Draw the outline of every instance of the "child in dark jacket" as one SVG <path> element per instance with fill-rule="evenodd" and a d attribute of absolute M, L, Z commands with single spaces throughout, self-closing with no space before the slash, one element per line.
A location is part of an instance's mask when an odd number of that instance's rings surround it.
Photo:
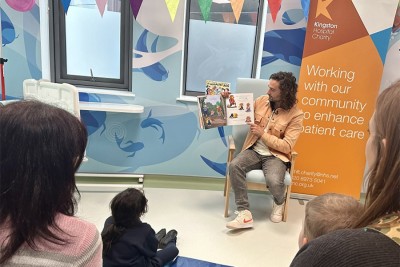
<path fill-rule="evenodd" d="M 128 188 L 115 196 L 110 203 L 110 207 L 113 215 L 106 219 L 102 233 L 103 245 L 103 267 L 121 266 L 138 266 L 142 267 L 151 266 L 163 266 L 173 260 L 177 256 L 179 252 L 176 246 L 176 238 L 177 232 L 174 230 L 169 231 L 164 237 L 157 236 L 162 240 L 157 239 L 155 232 L 150 225 L 141 221 L 140 217 L 147 212 L 147 200 L 144 193 L 134 188 Z M 164 248 L 157 251 L 158 247 Z"/>

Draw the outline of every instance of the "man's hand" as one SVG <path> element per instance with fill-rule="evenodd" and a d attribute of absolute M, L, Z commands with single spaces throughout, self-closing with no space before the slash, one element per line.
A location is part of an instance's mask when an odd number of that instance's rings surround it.
<path fill-rule="evenodd" d="M 250 129 L 251 133 L 252 133 L 258 137 L 261 137 L 264 133 L 264 128 L 260 126 L 257 124 L 248 124 L 250 125 Z"/>

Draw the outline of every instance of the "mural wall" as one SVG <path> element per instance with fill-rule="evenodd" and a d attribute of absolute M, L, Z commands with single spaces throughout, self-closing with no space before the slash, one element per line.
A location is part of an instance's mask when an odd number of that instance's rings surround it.
<path fill-rule="evenodd" d="M 221 178 L 225 175 L 227 151 L 227 136 L 231 131 L 230 126 L 218 129 L 202 130 L 198 126 L 197 104 L 176 101 L 180 94 L 184 6 L 183 0 L 179 5 L 176 16 L 173 23 L 163 0 L 143 1 L 140 11 L 134 23 L 132 85 L 135 98 L 110 95 L 80 93 L 80 101 L 101 102 L 132 103 L 144 106 L 144 114 L 115 113 L 98 111 L 81 111 L 81 117 L 88 129 L 89 139 L 87 150 L 88 161 L 81 166 L 80 172 L 109 173 L 125 172 L 129 173 L 152 174 L 183 175 Z M 41 79 L 39 19 L 38 1 L 31 1 L 32 7 L 21 10 L 3 0 L 1 1 L 2 15 L 3 57 L 10 60 L 5 66 L 6 93 L 7 99 L 22 98 L 22 83 L 24 79 L 32 78 Z"/>
<path fill-rule="evenodd" d="M 262 51 L 262 57 L 260 74 L 260 78 L 269 79 L 270 75 L 279 70 L 292 72 L 298 80 L 302 58 L 305 37 L 308 9 L 307 1 L 293 0 L 283 0 L 279 6 L 269 5 L 266 21 L 263 46 Z"/>
<path fill-rule="evenodd" d="M 164 0 L 144 0 L 134 23 L 132 85 L 135 98 L 107 95 L 80 93 L 80 101 L 130 103 L 144 106 L 144 114 L 115 113 L 96 111 L 81 111 L 81 116 L 88 129 L 89 137 L 87 152 L 88 161 L 81 166 L 80 172 L 111 173 L 123 172 L 149 174 L 184 175 L 221 178 L 225 175 L 227 151 L 227 137 L 232 131 L 231 127 L 203 130 L 198 126 L 197 103 L 181 102 L 176 100 L 180 95 L 184 11 L 184 1 L 180 0 L 175 19 L 172 21 Z M 5 65 L 6 94 L 8 99 L 22 98 L 22 83 L 25 78 L 41 79 L 40 25 L 38 1 L 0 0 L 2 29 L 2 57 L 9 60 Z M 261 72 L 261 78 L 268 78 L 271 73 L 281 70 L 292 71 L 298 76 L 302 59 L 305 31 L 309 2 L 302 0 L 285 0 L 277 7 L 270 6 L 266 20 Z M 382 84 L 392 81 L 398 73 L 400 36 L 397 29 L 393 31 L 383 76 Z M 225 1 L 213 1 L 213 5 L 217 4 Z"/>

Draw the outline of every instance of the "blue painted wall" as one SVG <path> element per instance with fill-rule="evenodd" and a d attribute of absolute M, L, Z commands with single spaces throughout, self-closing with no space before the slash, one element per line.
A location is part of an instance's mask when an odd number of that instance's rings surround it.
<path fill-rule="evenodd" d="M 132 114 L 82 111 L 81 116 L 88 129 L 89 139 L 87 150 L 88 161 L 81 166 L 80 172 L 109 173 L 123 172 L 149 174 L 183 175 L 222 178 L 225 174 L 227 151 L 227 137 L 231 132 L 231 127 L 205 130 L 200 129 L 198 123 L 197 107 L 196 103 L 180 102 L 176 100 L 180 95 L 180 90 L 183 32 L 183 0 L 179 6 L 175 20 L 172 22 L 167 11 L 164 0 L 143 1 L 140 13 L 135 22 L 133 44 L 134 52 L 143 53 L 144 57 L 133 56 L 134 67 L 132 71 L 132 90 L 135 94 L 135 98 L 123 97 L 108 95 L 80 94 L 81 101 L 132 103 L 145 106 L 144 114 Z M 38 79 L 42 78 L 41 65 L 39 8 L 36 4 L 26 12 L 17 11 L 1 0 L 2 42 L 2 56 L 10 61 L 5 64 L 5 76 L 7 92 L 7 99 L 22 98 L 22 81 L 31 78 Z M 271 15 L 267 14 L 267 21 L 264 36 L 263 59 L 260 78 L 268 78 L 270 74 L 279 70 L 293 71 L 298 77 L 304 40 L 305 29 L 304 8 L 308 1 L 288 0 L 283 2 L 275 24 L 271 22 Z M 383 82 L 389 83 L 394 79 L 391 70 L 398 69 L 400 53 L 398 49 L 398 28 L 393 33 L 386 65 Z"/>
<path fill-rule="evenodd" d="M 227 152 L 225 135 L 231 132 L 230 128 L 203 130 L 199 128 L 196 103 L 179 102 L 181 72 L 183 28 L 183 4 L 179 8 L 176 18 L 173 23 L 165 9 L 165 1 L 144 1 L 141 10 L 141 14 L 151 11 L 152 17 L 139 16 L 134 25 L 134 51 L 148 52 L 146 66 L 132 69 L 132 89 L 136 98 L 80 93 L 80 101 L 132 103 L 145 106 L 144 113 L 138 114 L 81 111 L 81 116 L 88 129 L 89 139 L 87 150 L 88 161 L 81 166 L 80 172 L 109 173 L 125 172 L 132 173 L 180 175 L 211 177 L 223 177 L 225 173 Z M 31 10 L 24 12 L 13 9 L 2 0 L 2 35 L 3 39 L 2 56 L 10 61 L 5 66 L 6 93 L 7 99 L 22 98 L 22 81 L 29 78 L 41 79 L 39 7 L 35 4 Z M 166 50 L 171 52 L 159 60 L 155 55 Z"/>

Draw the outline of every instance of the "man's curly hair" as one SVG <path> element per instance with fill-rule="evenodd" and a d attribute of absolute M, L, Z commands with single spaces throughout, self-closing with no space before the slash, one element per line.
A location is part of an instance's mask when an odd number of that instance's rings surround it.
<path fill-rule="evenodd" d="M 296 77 L 290 72 L 283 72 L 282 71 L 275 73 L 271 74 L 270 79 L 278 81 L 280 85 L 279 87 L 281 91 L 281 108 L 288 110 L 292 108 L 297 102 L 296 96 L 298 87 L 298 85 L 296 82 Z"/>

